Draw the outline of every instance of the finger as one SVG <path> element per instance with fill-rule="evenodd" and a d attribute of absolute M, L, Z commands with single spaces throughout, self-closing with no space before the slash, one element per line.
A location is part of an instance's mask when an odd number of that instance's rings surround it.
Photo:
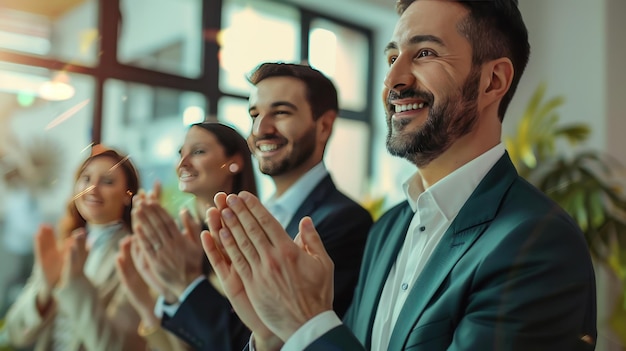
<path fill-rule="evenodd" d="M 52 227 L 46 224 L 41 224 L 35 236 L 34 245 L 34 249 L 36 257 L 41 258 L 46 250 L 52 248 L 56 249 L 57 245 L 56 239 Z"/>
<path fill-rule="evenodd" d="M 135 241 L 143 254 L 147 258 L 152 258 L 155 254 L 157 250 L 154 244 L 146 234 L 142 226 L 138 226 L 135 230 Z"/>
<path fill-rule="evenodd" d="M 161 183 L 158 180 L 154 182 L 153 187 L 149 194 L 149 199 L 153 201 L 160 202 L 162 193 L 162 187 Z"/>
<path fill-rule="evenodd" d="M 214 199 L 215 206 L 220 210 L 221 210 L 227 207 L 226 200 L 227 194 L 223 192 L 219 192 L 215 194 Z"/>
<path fill-rule="evenodd" d="M 116 258 L 116 268 L 121 278 L 123 284 L 128 286 L 133 273 L 137 273 L 136 272 L 134 265 L 132 261 L 131 252 L 131 237 L 129 236 L 121 240 L 120 245 L 120 249 Z"/>
<path fill-rule="evenodd" d="M 150 210 L 148 204 L 144 203 L 134 212 L 133 217 L 133 232 L 137 233 L 141 232 L 140 239 L 148 243 L 153 247 L 161 248 L 162 244 L 161 235 L 157 234 L 160 229 L 159 225 L 150 220 L 149 216 Z"/>
<path fill-rule="evenodd" d="M 172 239 L 180 235 L 178 228 L 175 222 L 172 218 L 162 206 L 155 202 L 150 202 L 144 207 L 145 211 L 145 216 L 150 223 L 152 228 L 153 238 L 150 238 L 155 242 L 159 242 L 164 245 Z"/>
<path fill-rule="evenodd" d="M 251 265 L 247 259 L 247 257 L 243 252 L 228 228 L 220 228 L 218 235 L 224 248 L 224 252 L 231 262 L 223 267 L 233 267 L 239 276 L 251 279 L 252 271 Z M 214 244 L 213 236 L 211 236 L 211 239 Z M 222 262 L 228 262 L 224 258 Z M 207 237 L 205 233 L 202 238 Z M 214 252 L 210 252 L 213 256 Z M 221 280 L 223 279 L 219 276 L 218 276 Z M 228 212 L 228 209 L 224 210 Z M 246 245 L 249 247 L 252 245 Z M 209 258 L 207 251 L 205 250 Z M 216 262 L 220 264 L 221 262 Z M 258 263 L 256 263 L 257 267 Z M 211 265 L 215 268 L 215 266 Z"/>
<path fill-rule="evenodd" d="M 320 257 L 329 257 L 326 251 L 323 243 L 320 237 L 318 232 L 316 230 L 310 217 L 307 216 L 302 219 L 299 224 L 299 233 L 297 239 L 301 240 L 303 249 L 313 256 Z"/>
<path fill-rule="evenodd" d="M 221 280 L 225 280 L 228 275 L 229 271 L 229 263 L 224 257 L 221 250 L 218 247 L 213 237 L 209 232 L 205 230 L 201 234 L 200 236 L 203 249 L 213 269 L 217 276 Z"/>
<path fill-rule="evenodd" d="M 219 238 L 226 253 L 232 262 L 241 258 L 232 256 L 231 251 L 238 255 L 243 255 L 244 259 L 253 266 L 257 266 L 261 263 L 260 250 L 265 250 L 271 246 L 265 235 L 261 230 L 247 210 L 239 209 L 239 218 L 230 207 L 221 211 L 221 216 L 225 225 L 218 232 Z M 243 227 L 238 218 L 248 221 L 247 227 Z M 230 240 L 231 248 L 227 247 L 226 239 Z M 241 206 L 246 208 L 240 200 L 235 199 Z M 236 250 L 231 246 L 236 246 Z M 228 195 L 235 197 L 234 195 Z"/>
<path fill-rule="evenodd" d="M 195 244 L 200 245 L 200 236 L 201 228 L 187 209 L 185 209 L 180 212 L 180 218 L 182 225 L 184 229 L 183 234 L 186 238 L 190 240 Z"/>
<path fill-rule="evenodd" d="M 222 244 L 218 234 L 220 229 L 223 227 L 222 218 L 220 212 L 217 208 L 213 207 L 207 210 L 207 223 L 209 230 L 218 249 L 223 253 L 225 252 Z"/>
<path fill-rule="evenodd" d="M 227 199 L 228 206 L 237 214 L 239 220 L 242 224 L 255 246 L 262 248 L 269 244 L 275 246 L 280 242 L 285 242 L 292 243 L 292 239 L 285 231 L 281 225 L 267 210 L 254 195 L 248 192 L 242 191 L 238 197 L 233 197 L 229 196 Z"/>

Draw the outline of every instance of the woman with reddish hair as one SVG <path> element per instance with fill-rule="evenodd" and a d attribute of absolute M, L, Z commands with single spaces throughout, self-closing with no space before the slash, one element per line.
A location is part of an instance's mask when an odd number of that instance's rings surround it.
<path fill-rule="evenodd" d="M 58 237 L 50 226 L 42 225 L 35 237 L 34 249 L 35 261 L 32 274 L 26 286 L 7 314 L 6 323 L 10 342 L 16 347 L 28 347 L 34 344 L 35 351 L 52 350 L 74 351 L 139 350 L 145 348 L 145 341 L 136 334 L 139 317 L 128 301 L 115 270 L 115 263 L 119 241 L 131 233 L 131 222 L 132 196 L 139 190 L 139 179 L 136 170 L 128 157 L 96 144 L 91 154 L 78 168 L 75 178 L 73 195 L 59 224 Z"/>

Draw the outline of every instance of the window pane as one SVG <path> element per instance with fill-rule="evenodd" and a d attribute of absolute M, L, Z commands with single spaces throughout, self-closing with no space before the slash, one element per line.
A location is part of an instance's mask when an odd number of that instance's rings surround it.
<path fill-rule="evenodd" d="M 93 102 L 94 82 L 90 77 L 74 74 L 65 75 L 65 85 L 52 84 L 50 78 L 58 73 L 32 67 L 0 63 L 0 176 L 0 246 L 3 259 L 5 251 L 20 257 L 27 256 L 32 250 L 32 240 L 38 226 L 44 221 L 55 226 L 72 192 L 74 172 L 79 163 L 89 155 L 93 115 Z M 1 261 L 0 296 L 7 297 L 3 293 L 10 289 L 14 292 L 30 272 L 30 266 L 17 259 L 12 262 Z M 63 94 L 54 94 L 55 89 L 61 90 Z M 3 278 L 13 278 L 9 283 Z M 47 94 L 38 92 L 47 89 Z M 3 298 L 0 304 L 9 301 Z"/>
<path fill-rule="evenodd" d="M 329 141 L 325 154 L 325 162 L 335 181 L 340 189 L 356 200 L 362 199 L 367 189 L 367 162 L 369 155 L 369 140 L 370 128 L 367 123 L 343 118 L 337 118 L 333 126 L 333 132 Z"/>
<path fill-rule="evenodd" d="M 81 65 L 90 66 L 96 65 L 98 61 L 99 44 L 98 23 L 98 4 L 96 0 L 76 0 L 54 1 L 28 0 L 2 0 L 3 5 L 0 9 L 0 48 L 66 61 Z"/>
<path fill-rule="evenodd" d="M 218 120 L 223 123 L 227 124 L 234 127 L 245 137 L 246 137 L 250 134 L 252 126 L 252 121 L 248 112 L 249 107 L 247 99 L 241 99 L 226 97 L 222 97 L 218 103 Z"/>
<path fill-rule="evenodd" d="M 220 60 L 220 89 L 229 93 L 247 95 L 250 89 L 250 85 L 247 81 L 247 75 L 262 62 L 273 61 L 294 62 L 299 60 L 300 43 L 299 14 L 294 7 L 272 2 L 263 1 L 225 0 L 222 15 L 222 24 L 224 28 L 219 38 L 221 48 L 219 56 Z"/>
<path fill-rule="evenodd" d="M 192 78 L 200 77 L 202 70 L 202 0 L 121 0 L 120 4 L 123 20 L 121 28 L 121 36 L 118 51 L 118 59 L 122 63 Z"/>
<path fill-rule="evenodd" d="M 128 153 L 140 172 L 142 187 L 150 189 L 155 181 L 159 180 L 163 186 L 165 204 L 170 213 L 177 214 L 182 205 L 189 201 L 190 196 L 179 192 L 175 167 L 178 161 L 178 151 L 182 144 L 189 124 L 204 121 L 206 106 L 206 101 L 203 95 L 195 92 L 182 91 L 114 80 L 106 80 L 104 88 L 103 128 L 102 138 L 103 143 Z"/>
<path fill-rule="evenodd" d="M 341 108 L 351 110 L 362 111 L 366 108 L 367 94 L 367 83 L 369 59 L 369 51 L 367 37 L 362 33 L 326 20 L 317 19 L 312 22 L 311 30 L 309 34 L 310 41 L 309 54 L 309 63 L 333 79 L 337 87 Z"/>

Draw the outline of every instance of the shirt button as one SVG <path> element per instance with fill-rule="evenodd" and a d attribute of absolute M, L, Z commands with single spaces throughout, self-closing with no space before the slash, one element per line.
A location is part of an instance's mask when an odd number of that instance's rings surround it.
<path fill-rule="evenodd" d="M 426 227 L 424 226 L 422 226 L 418 229 L 423 232 L 424 231 L 426 230 Z"/>
<path fill-rule="evenodd" d="M 406 291 L 408 288 L 408 283 L 402 283 L 401 288 L 401 289 Z"/>

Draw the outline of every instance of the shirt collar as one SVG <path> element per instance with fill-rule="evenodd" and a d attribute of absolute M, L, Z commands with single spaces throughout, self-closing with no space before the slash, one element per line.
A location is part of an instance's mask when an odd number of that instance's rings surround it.
<path fill-rule="evenodd" d="M 487 173 L 503 155 L 505 151 L 504 144 L 499 143 L 486 152 L 457 169 L 424 191 L 421 175 L 418 171 L 411 177 L 403 183 L 403 191 L 414 213 L 418 210 L 418 200 L 421 195 L 427 193 L 432 197 L 436 205 L 447 220 L 453 219 Z"/>
<path fill-rule="evenodd" d="M 91 224 L 87 223 L 86 227 L 87 235 L 86 242 L 86 246 L 90 248 L 98 245 L 107 241 L 113 234 L 122 229 L 125 224 L 121 221 L 115 221 L 110 223 L 104 224 Z"/>
<path fill-rule="evenodd" d="M 266 203 L 266 207 L 272 212 L 272 208 L 280 208 L 280 210 L 287 213 L 289 218 L 293 216 L 298 208 L 299 208 L 312 191 L 328 174 L 327 169 L 322 161 L 308 171 L 301 177 L 278 198 L 275 194 L 270 197 Z"/>

